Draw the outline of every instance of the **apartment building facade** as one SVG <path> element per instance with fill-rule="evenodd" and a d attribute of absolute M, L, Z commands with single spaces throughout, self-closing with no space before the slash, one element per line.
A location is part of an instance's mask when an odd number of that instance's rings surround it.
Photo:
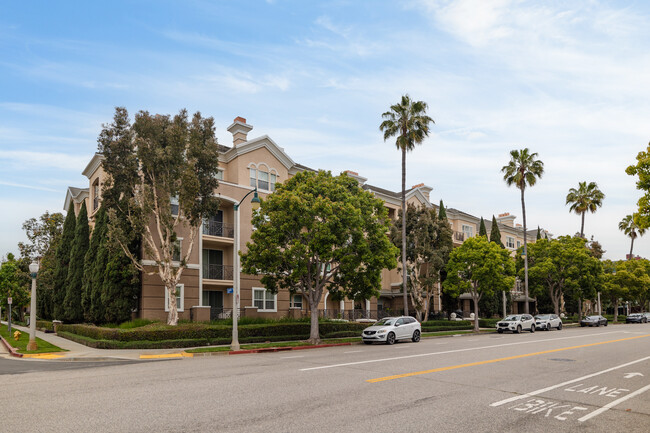
<path fill-rule="evenodd" d="M 219 146 L 219 186 L 215 192 L 220 201 L 220 208 L 218 212 L 205 218 L 194 242 L 194 248 L 179 283 L 177 302 L 180 319 L 205 320 L 230 317 L 233 313 L 233 299 L 234 258 L 237 253 L 234 243 L 234 206 L 255 188 L 262 199 L 274 192 L 275 186 L 299 172 L 312 169 L 296 162 L 267 134 L 249 140 L 248 135 L 254 127 L 238 116 L 227 129 L 233 136 L 232 146 Z M 319 306 L 322 316 L 350 318 L 368 317 L 375 318 L 384 311 L 398 311 L 403 309 L 401 289 L 403 280 L 397 269 L 382 271 L 382 285 L 379 297 L 361 301 L 335 299 L 326 292 Z M 281 290 L 276 295 L 265 290 L 258 277 L 240 273 L 241 301 L 240 316 L 263 317 L 300 317 L 308 314 L 308 303 L 300 295 Z M 70 205 L 77 215 L 82 203 L 86 202 L 91 226 L 101 203 L 101 189 L 106 176 L 102 168 L 102 156 L 96 153 L 82 173 L 88 178 L 88 188 L 68 187 L 63 209 L 68 210 Z M 142 288 L 135 317 L 166 320 L 168 302 L 166 290 L 158 276 L 144 273 L 142 277 Z M 454 233 L 454 244 L 459 245 L 466 239 L 477 234 L 480 218 L 451 208 L 446 211 Z M 396 220 L 401 204 L 401 193 L 380 188 L 367 183 L 367 179 L 352 171 L 346 171 L 347 175 L 357 180 L 361 187 L 383 200 L 391 218 Z M 505 214 L 498 221 L 504 245 L 523 243 L 523 231 L 512 223 L 515 217 Z M 253 229 L 251 222 L 253 211 L 249 203 L 243 202 L 239 208 L 240 220 L 240 244 L 243 251 L 250 240 Z M 406 191 L 407 203 L 438 209 L 430 200 L 431 187 L 419 183 Z M 190 242 L 188 230 L 179 229 L 180 251 L 184 254 Z M 442 310 L 441 293 L 439 287 L 431 305 L 434 312 Z M 141 263 L 154 272 L 154 262 L 144 257 Z M 534 242 L 535 236 L 529 236 Z"/>

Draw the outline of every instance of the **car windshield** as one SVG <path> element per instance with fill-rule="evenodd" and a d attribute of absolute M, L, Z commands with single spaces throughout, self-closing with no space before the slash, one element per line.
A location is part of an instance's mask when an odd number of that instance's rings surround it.
<path fill-rule="evenodd" d="M 588 316 L 587 319 L 590 320 L 598 320 L 599 318 L 599 316 Z"/>
<path fill-rule="evenodd" d="M 515 315 L 511 316 L 507 316 L 504 320 L 505 321 L 517 321 L 521 318 L 519 317 L 521 316 Z"/>
<path fill-rule="evenodd" d="M 373 326 L 389 326 L 394 324 L 396 320 L 395 318 L 385 318 L 376 322 Z"/>
<path fill-rule="evenodd" d="M 636 317 L 641 316 L 641 314 L 635 313 L 631 314 L 627 317 Z"/>
<path fill-rule="evenodd" d="M 534 317 L 538 320 L 548 320 L 550 319 L 550 315 L 538 315 Z"/>

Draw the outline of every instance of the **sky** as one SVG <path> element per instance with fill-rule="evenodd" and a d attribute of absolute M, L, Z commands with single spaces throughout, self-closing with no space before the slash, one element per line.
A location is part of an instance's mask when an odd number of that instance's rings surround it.
<path fill-rule="evenodd" d="M 631 242 L 617 227 L 624 216 L 634 212 L 640 193 L 625 169 L 650 142 L 650 3 L 643 1 L 396 0 L 307 2 L 299 0 L 217 1 L 129 1 L 94 2 L 42 1 L 0 3 L 0 210 L 0 256 L 17 251 L 17 242 L 26 240 L 21 223 L 46 211 L 62 212 L 67 186 L 88 187 L 88 181 L 81 173 L 96 150 L 102 124 L 111 122 L 115 107 L 125 106 L 131 115 L 140 110 L 173 115 L 183 108 L 214 117 L 220 144 L 232 145 L 232 136 L 225 130 L 238 115 L 254 127 L 248 138 L 269 134 L 297 163 L 338 173 L 350 169 L 367 178 L 370 184 L 398 192 L 401 187 L 401 156 L 393 140 L 384 141 L 379 128 L 382 114 L 404 94 L 428 104 L 428 113 L 435 121 L 428 138 L 407 155 L 407 186 L 423 183 L 433 188 L 430 200 L 486 219 L 508 211 L 522 223 L 520 191 L 504 183 L 501 168 L 508 163 L 510 150 L 528 148 L 544 162 L 545 175 L 525 192 L 527 226 L 548 229 L 555 237 L 580 231 L 580 216 L 570 213 L 564 198 L 581 181 L 596 182 L 606 196 L 601 209 L 585 218 L 585 234 L 601 242 L 609 259 L 624 259 Z M 636 239 L 634 253 L 650 259 L 650 239 Z"/>

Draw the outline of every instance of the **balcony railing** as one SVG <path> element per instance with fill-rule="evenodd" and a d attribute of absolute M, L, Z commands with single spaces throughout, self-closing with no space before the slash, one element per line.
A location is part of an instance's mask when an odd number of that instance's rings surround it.
<path fill-rule="evenodd" d="M 203 279 L 224 280 L 233 280 L 233 266 L 227 265 L 207 264 L 203 264 Z"/>
<path fill-rule="evenodd" d="M 207 235 L 223 237 L 234 238 L 234 227 L 231 225 L 216 221 L 204 221 L 203 230 L 203 234 Z"/>
<path fill-rule="evenodd" d="M 465 232 L 456 232 L 458 231 L 454 232 L 454 239 L 455 241 L 464 242 L 465 238 L 466 240 L 466 236 Z"/>

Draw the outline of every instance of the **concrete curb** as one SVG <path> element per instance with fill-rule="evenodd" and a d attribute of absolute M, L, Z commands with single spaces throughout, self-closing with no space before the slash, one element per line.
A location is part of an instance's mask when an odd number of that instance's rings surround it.
<path fill-rule="evenodd" d="M 24 354 L 18 353 L 17 349 L 16 349 L 12 346 L 1 336 L 0 337 L 0 338 L 2 342 L 9 352 L 11 356 L 21 358 L 22 358 Z"/>

